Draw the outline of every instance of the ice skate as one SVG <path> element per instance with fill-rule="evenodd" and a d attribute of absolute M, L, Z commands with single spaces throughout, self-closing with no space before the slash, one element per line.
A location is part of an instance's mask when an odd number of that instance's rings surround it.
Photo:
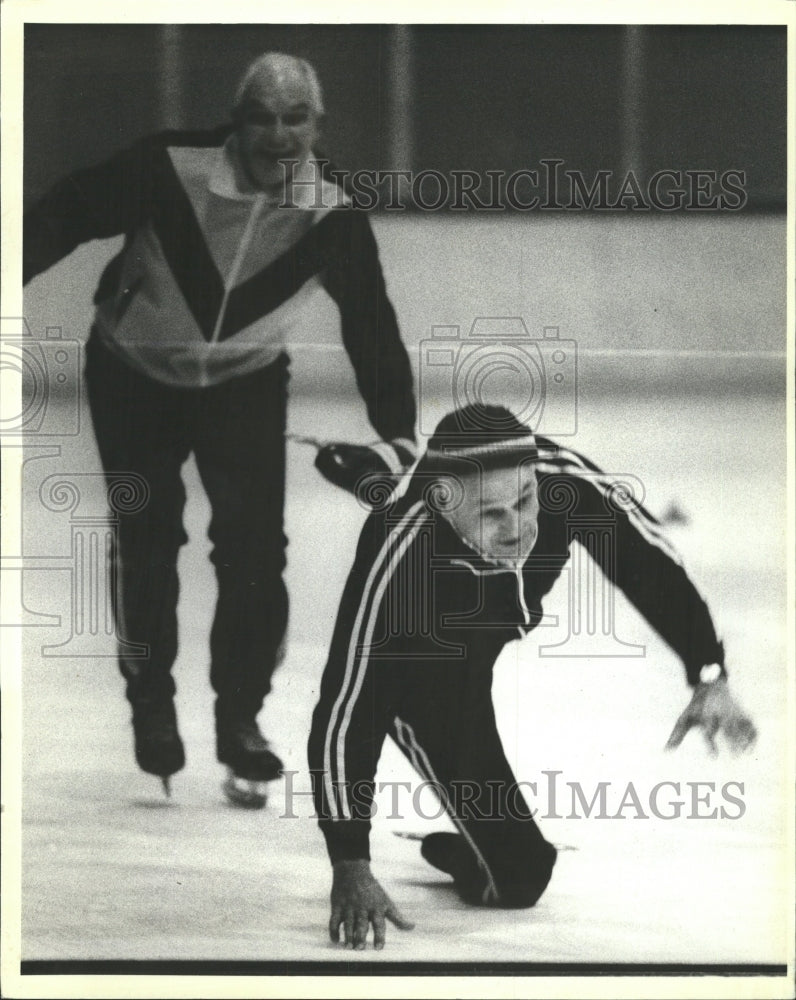
<path fill-rule="evenodd" d="M 158 776 L 161 780 L 166 797 L 171 795 L 170 777 L 185 766 L 184 746 L 178 732 L 176 714 L 173 702 L 168 700 L 155 702 L 141 701 L 134 703 L 132 721 L 135 740 L 135 754 L 138 765 L 144 772 Z"/>
<path fill-rule="evenodd" d="M 248 809 L 263 809 L 267 803 L 267 783 L 263 781 L 257 781 L 238 777 L 231 767 L 227 768 L 227 776 L 222 785 L 222 789 L 228 801 L 235 806 Z"/>
<path fill-rule="evenodd" d="M 456 878 L 468 867 L 467 861 L 471 863 L 464 839 L 461 835 L 449 832 L 432 832 L 421 839 L 421 856 L 430 864 L 439 870 Z"/>
<path fill-rule="evenodd" d="M 403 839 L 418 842 L 424 841 L 430 834 L 425 834 L 416 832 L 398 831 L 393 831 L 394 836 Z M 557 843 L 552 843 L 558 852 L 567 851 L 576 851 L 580 848 L 572 845 Z M 453 834 L 445 834 L 449 836 L 456 836 Z"/>
<path fill-rule="evenodd" d="M 283 763 L 271 750 L 255 722 L 238 722 L 231 723 L 217 723 L 217 757 L 220 762 L 227 765 L 228 772 L 222 788 L 229 801 L 234 804 L 246 808 L 263 808 L 267 801 L 266 784 L 282 775 Z"/>

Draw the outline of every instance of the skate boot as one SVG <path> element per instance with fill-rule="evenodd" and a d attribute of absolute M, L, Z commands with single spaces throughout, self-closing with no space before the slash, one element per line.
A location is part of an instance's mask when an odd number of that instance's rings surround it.
<path fill-rule="evenodd" d="M 143 771 L 160 777 L 166 794 L 170 796 L 170 787 L 169 780 L 172 775 L 183 768 L 185 764 L 184 746 L 178 732 L 175 708 L 172 699 L 149 702 L 142 700 L 133 703 L 133 716 L 132 720 L 135 740 L 135 754 L 138 765 Z"/>
<path fill-rule="evenodd" d="M 220 763 L 227 765 L 228 773 L 222 788 L 229 801 L 234 804 L 246 808 L 260 809 L 265 806 L 267 799 L 265 784 L 281 776 L 284 763 L 271 751 L 256 722 L 236 720 L 231 722 L 217 720 L 217 757 Z"/>
<path fill-rule="evenodd" d="M 421 850 L 421 856 L 431 865 L 441 871 L 456 878 L 461 876 L 462 870 L 466 868 L 467 852 L 463 837 L 459 834 L 446 832 L 435 832 L 422 837 Z"/>

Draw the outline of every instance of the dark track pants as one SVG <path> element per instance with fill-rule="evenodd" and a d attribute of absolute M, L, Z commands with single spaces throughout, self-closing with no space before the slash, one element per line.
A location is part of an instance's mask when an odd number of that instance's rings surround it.
<path fill-rule="evenodd" d="M 87 350 L 86 376 L 91 414 L 102 463 L 109 483 L 117 473 L 134 472 L 147 481 L 149 502 L 137 513 L 120 515 L 115 569 L 117 630 L 126 641 L 148 645 L 148 658 L 119 657 L 129 701 L 170 698 L 176 689 L 170 672 L 177 653 L 178 550 L 188 540 L 181 520 L 186 497 L 180 469 L 192 451 L 213 512 L 209 532 L 218 583 L 218 600 L 211 635 L 211 679 L 218 715 L 234 719 L 254 719 L 268 691 L 287 623 L 288 597 L 282 578 L 287 540 L 283 531 L 286 405 L 288 358 L 284 355 L 264 370 L 208 388 L 179 389 L 151 380 L 119 360 L 92 333 Z"/>
<path fill-rule="evenodd" d="M 491 694 L 491 670 L 462 665 L 451 670 L 428 671 L 425 684 L 420 680 L 399 710 L 391 735 L 422 778 L 432 784 L 461 836 L 454 874 L 457 892 L 469 903 L 500 907 L 530 907 L 538 900 L 550 880 L 557 850 L 547 842 L 534 821 L 507 760 L 497 728 Z"/>

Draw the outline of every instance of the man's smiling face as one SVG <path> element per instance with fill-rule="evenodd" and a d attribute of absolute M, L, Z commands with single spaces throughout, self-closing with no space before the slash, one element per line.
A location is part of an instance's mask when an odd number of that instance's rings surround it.
<path fill-rule="evenodd" d="M 272 190 L 282 185 L 286 177 L 292 176 L 289 161 L 306 161 L 319 136 L 319 116 L 313 107 L 313 95 L 306 79 L 298 68 L 291 70 L 289 66 L 278 72 L 264 72 L 252 80 L 240 105 L 234 110 L 240 160 L 249 181 L 256 187 L 266 190 Z"/>

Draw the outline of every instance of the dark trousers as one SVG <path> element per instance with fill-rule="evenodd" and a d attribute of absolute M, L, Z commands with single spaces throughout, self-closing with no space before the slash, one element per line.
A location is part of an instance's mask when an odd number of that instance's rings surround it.
<path fill-rule="evenodd" d="M 188 540 L 181 521 L 186 497 L 180 469 L 192 451 L 213 512 L 209 532 L 218 584 L 218 599 L 211 635 L 211 679 L 218 717 L 253 720 L 266 697 L 287 623 L 288 597 L 282 578 L 287 540 L 283 531 L 286 407 L 288 358 L 284 355 L 261 371 L 206 388 L 174 388 L 150 379 L 119 360 L 92 334 L 87 349 L 86 378 L 92 419 L 102 464 L 109 482 L 117 475 L 132 471 L 144 479 L 150 492 L 147 504 L 138 512 L 120 515 L 115 563 L 117 630 L 126 641 L 148 646 L 148 656 L 139 659 L 120 654 L 120 669 L 127 682 L 127 697 L 132 703 L 169 699 L 176 689 L 170 672 L 178 649 L 176 610 L 179 590 L 177 563 L 179 548 Z"/>
<path fill-rule="evenodd" d="M 550 880 L 557 853 L 555 847 L 546 841 L 535 822 L 504 753 L 495 718 L 491 692 L 491 669 L 464 663 L 452 668 L 427 668 L 423 679 L 419 675 L 398 709 L 391 734 L 414 768 L 435 790 L 460 835 L 451 863 L 457 892 L 470 904 L 512 908 L 534 906 Z"/>

